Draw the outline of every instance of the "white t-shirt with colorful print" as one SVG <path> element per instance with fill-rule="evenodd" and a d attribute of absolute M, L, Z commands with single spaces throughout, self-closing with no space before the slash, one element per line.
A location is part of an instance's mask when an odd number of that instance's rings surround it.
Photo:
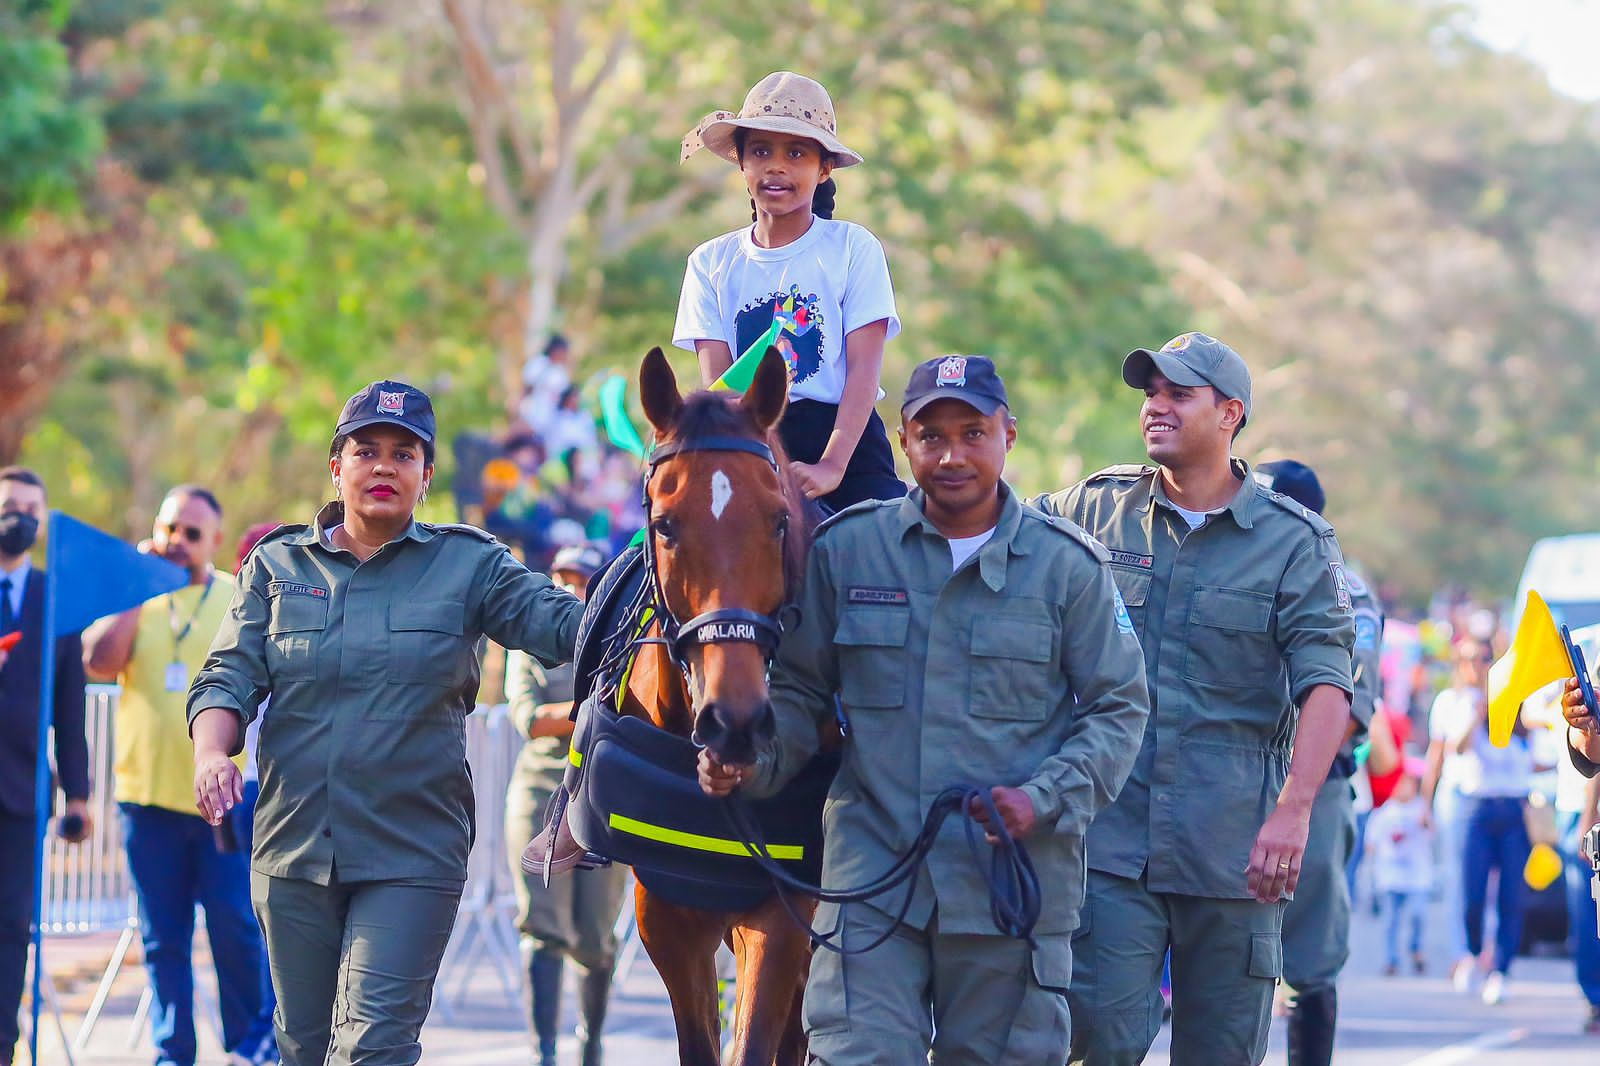
<path fill-rule="evenodd" d="M 735 360 L 763 337 L 782 351 L 790 365 L 791 398 L 839 404 L 845 384 L 844 338 L 850 331 L 880 320 L 888 320 L 887 339 L 901 331 L 883 245 L 870 231 L 854 223 L 817 217 L 803 237 L 780 248 L 762 248 L 754 243 L 752 226 L 719 236 L 699 246 L 688 259 L 672 344 L 693 352 L 696 340 L 720 340 L 728 344 Z"/>

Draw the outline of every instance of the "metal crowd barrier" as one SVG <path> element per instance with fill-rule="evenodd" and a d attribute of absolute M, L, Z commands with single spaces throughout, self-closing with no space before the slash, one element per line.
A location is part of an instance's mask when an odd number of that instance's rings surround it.
<path fill-rule="evenodd" d="M 124 851 L 113 775 L 115 722 L 120 687 L 113 685 L 90 685 L 87 696 L 86 721 L 92 788 L 89 806 L 94 825 L 89 841 L 69 846 L 51 830 L 47 840 L 42 926 L 46 938 L 70 938 L 117 931 L 120 936 L 72 1043 L 71 1051 L 84 1052 L 103 1012 L 114 983 L 139 934 L 138 906 Z M 470 981 L 481 967 L 490 965 L 513 1004 L 521 997 L 520 955 L 514 921 L 516 906 L 509 856 L 527 842 L 505 840 L 504 819 L 506 791 L 523 742 L 503 705 L 477 708 L 466 718 L 466 750 L 473 777 L 476 812 L 476 839 L 469 861 L 468 877 L 456 924 L 436 984 L 435 1009 L 448 1019 L 452 1005 L 464 1002 Z M 142 1023 L 151 997 L 146 987 L 134 1019 L 130 1047 L 142 1037 Z M 217 1026 L 210 998 L 196 981 L 205 1008 L 198 1012 Z M 44 952 L 48 988 L 50 952 Z"/>

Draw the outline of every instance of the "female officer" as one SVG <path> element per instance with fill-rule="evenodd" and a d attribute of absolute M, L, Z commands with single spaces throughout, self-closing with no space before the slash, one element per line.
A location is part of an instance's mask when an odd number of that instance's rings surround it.
<path fill-rule="evenodd" d="M 264 931 L 278 1004 L 278 1040 L 284 1066 L 415 1064 L 421 1055 L 418 1037 L 462 893 L 473 829 L 473 793 L 465 756 L 464 717 L 473 707 L 479 679 L 476 645 L 483 634 L 552 665 L 570 658 L 581 608 L 577 599 L 526 568 L 488 534 L 471 527 L 418 523 L 413 514 L 433 475 L 435 420 L 427 395 L 405 384 L 381 380 L 360 391 L 346 403 L 332 443 L 329 462 L 337 495 L 310 526 L 284 526 L 263 540 L 240 569 L 234 603 L 188 696 L 198 808 L 215 825 L 242 796 L 241 777 L 230 759 L 262 700 L 271 695 L 258 750 L 261 785 L 252 862 L 252 900 Z"/>

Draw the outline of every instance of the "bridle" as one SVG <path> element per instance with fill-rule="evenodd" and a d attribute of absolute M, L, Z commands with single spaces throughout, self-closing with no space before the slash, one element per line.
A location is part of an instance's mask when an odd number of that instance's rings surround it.
<path fill-rule="evenodd" d="M 795 598 L 799 592 L 787 578 L 783 601 L 775 612 L 769 614 L 741 608 L 721 608 L 708 611 L 682 622 L 673 614 L 662 585 L 656 549 L 651 481 L 660 464 L 675 456 L 700 452 L 726 452 L 756 455 L 781 475 L 779 464 L 771 448 L 762 441 L 732 436 L 714 435 L 659 444 L 650 453 L 642 490 L 642 502 L 645 514 L 645 556 L 646 581 L 660 634 L 657 638 L 640 638 L 637 643 L 661 643 L 687 683 L 690 676 L 688 652 L 695 647 L 716 644 L 748 643 L 758 646 L 769 669 L 783 634 L 798 625 L 800 610 Z M 779 525 L 780 554 L 787 560 L 790 520 L 786 513 Z"/>

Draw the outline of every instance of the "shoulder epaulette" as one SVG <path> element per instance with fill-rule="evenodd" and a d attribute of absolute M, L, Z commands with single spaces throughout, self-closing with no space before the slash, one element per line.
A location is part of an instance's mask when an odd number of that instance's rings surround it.
<path fill-rule="evenodd" d="M 1312 528 L 1315 535 L 1320 536 L 1333 534 L 1333 527 L 1324 518 L 1295 500 L 1283 494 L 1271 491 L 1257 484 L 1258 494 L 1287 512 L 1299 518 Z"/>
<path fill-rule="evenodd" d="M 1118 464 L 1100 470 L 1084 479 L 1086 483 L 1104 479 L 1138 479 L 1152 475 L 1156 473 L 1157 468 L 1141 464 Z"/>
<path fill-rule="evenodd" d="M 849 506 L 823 520 L 816 528 L 814 537 L 820 536 L 827 530 L 853 516 L 871 513 L 888 506 L 898 506 L 901 500 L 865 500 Z"/>
<path fill-rule="evenodd" d="M 420 523 L 426 528 L 437 533 L 460 533 L 469 535 L 487 543 L 494 543 L 499 542 L 495 535 L 479 527 L 464 523 Z"/>
<path fill-rule="evenodd" d="M 251 557 L 264 545 L 277 540 L 306 531 L 310 526 L 304 523 L 291 523 L 279 525 L 257 540 L 250 550 L 238 563 L 238 569 L 242 572 L 245 562 Z"/>
<path fill-rule="evenodd" d="M 1110 563 L 1110 553 L 1099 541 L 1080 526 L 1071 520 L 1044 512 L 1030 506 L 1024 506 L 1022 511 L 1024 520 L 1031 520 L 1044 525 L 1081 545 L 1100 563 Z"/>

